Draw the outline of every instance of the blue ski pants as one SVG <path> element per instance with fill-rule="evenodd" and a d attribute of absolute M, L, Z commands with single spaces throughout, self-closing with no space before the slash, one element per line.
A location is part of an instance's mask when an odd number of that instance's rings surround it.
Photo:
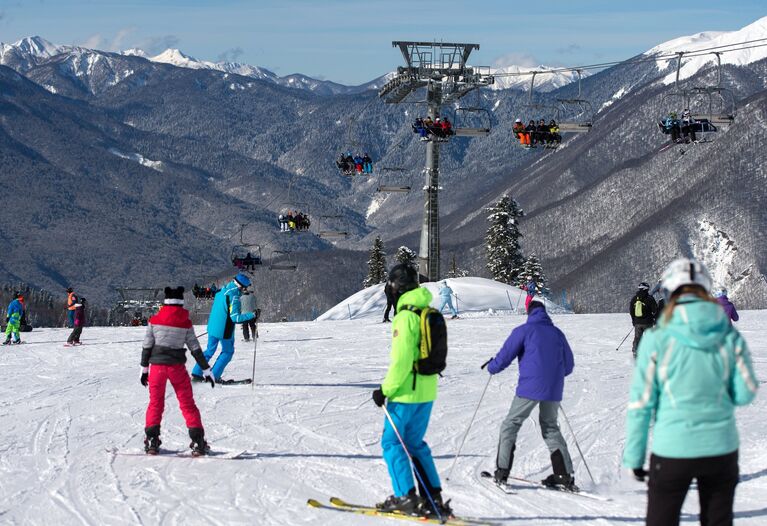
<path fill-rule="evenodd" d="M 451 296 L 441 296 L 441 302 L 440 306 L 438 310 L 442 312 L 446 305 L 448 306 L 453 315 L 456 316 L 459 314 L 453 305 Z"/>
<path fill-rule="evenodd" d="M 433 402 L 407 404 L 405 403 L 388 402 L 387 407 L 391 417 L 418 469 L 421 476 L 428 487 L 436 489 L 441 488 L 440 479 L 433 460 L 430 448 L 424 440 L 431 413 Z M 395 496 L 402 497 L 415 487 L 410 461 L 389 421 L 385 418 L 384 427 L 381 443 L 384 457 L 392 483 Z"/>
<path fill-rule="evenodd" d="M 75 310 L 68 310 L 67 312 L 68 328 L 74 328 L 75 314 Z"/>
<path fill-rule="evenodd" d="M 227 339 L 221 339 L 208 335 L 208 341 L 206 350 L 204 352 L 204 356 L 209 363 L 216 352 L 219 342 L 221 343 L 221 351 L 216 361 L 212 366 L 212 373 L 215 380 L 219 380 L 225 368 L 231 360 L 234 353 L 234 336 Z M 192 372 L 193 375 L 202 376 L 202 369 L 196 364 Z"/>

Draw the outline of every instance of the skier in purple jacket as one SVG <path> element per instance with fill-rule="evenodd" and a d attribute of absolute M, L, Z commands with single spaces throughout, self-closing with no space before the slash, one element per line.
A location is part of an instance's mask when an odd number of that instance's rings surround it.
<path fill-rule="evenodd" d="M 550 451 L 553 473 L 542 482 L 546 485 L 563 487 L 569 490 L 575 490 L 572 461 L 565 441 L 558 427 L 558 412 L 563 393 L 564 378 L 573 372 L 574 362 L 573 354 L 564 334 L 555 326 L 546 311 L 542 300 L 536 298 L 529 304 L 527 323 L 515 328 L 498 353 L 487 365 L 488 372 L 492 375 L 499 373 L 509 366 L 515 358 L 519 360 L 519 379 L 515 396 L 507 416 L 501 426 L 495 474 L 495 481 L 500 484 L 505 484 L 512 466 L 517 435 L 520 429 L 535 407 L 539 405 L 539 419 L 542 436 Z"/>
<path fill-rule="evenodd" d="M 739 317 L 738 313 L 733 303 L 728 298 L 726 289 L 721 289 L 714 294 L 718 303 L 720 304 L 731 321 L 738 321 Z"/>

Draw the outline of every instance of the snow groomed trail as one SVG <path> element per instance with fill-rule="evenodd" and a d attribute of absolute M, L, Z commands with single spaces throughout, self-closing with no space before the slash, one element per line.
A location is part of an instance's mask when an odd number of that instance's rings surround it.
<path fill-rule="evenodd" d="M 351 502 L 374 503 L 392 492 L 379 445 L 384 416 L 369 398 L 388 367 L 389 325 L 365 320 L 271 324 L 261 325 L 255 389 L 250 386 L 194 387 L 212 449 L 250 453 L 238 459 L 127 456 L 112 452 L 141 450 L 147 391 L 139 384 L 139 355 L 144 328 L 85 328 L 82 347 L 63 348 L 68 329 L 41 329 L 24 335 L 27 344 L 0 349 L 0 429 L 0 523 L 9 525 L 130 524 L 280 524 L 397 524 L 394 520 L 310 508 L 305 504 L 310 497 L 326 504 L 332 495 Z M 444 491 L 458 515 L 502 524 L 569 525 L 644 524 L 645 487 L 629 478 L 620 467 L 628 386 L 632 369 L 629 341 L 617 353 L 614 349 L 630 328 L 628 315 L 555 315 L 575 351 L 576 369 L 566 383 L 564 406 L 598 485 L 592 485 L 564 423 L 563 428 L 574 458 L 577 482 L 585 489 L 612 499 L 605 502 L 518 485 L 516 495 L 504 495 L 479 480 L 481 470 L 493 470 L 498 429 L 512 399 L 516 382 L 516 365 L 492 380 L 450 481 L 444 479 L 488 377 L 478 367 L 496 352 L 512 328 L 525 320 L 523 316 L 492 316 L 449 321 L 450 356 L 427 436 L 443 478 Z M 767 524 L 767 391 L 767 311 L 745 312 L 737 325 L 750 345 L 763 390 L 754 404 L 738 411 L 742 481 L 736 493 L 736 522 L 740 525 Z M 548 452 L 538 432 L 536 419 L 530 419 L 520 433 L 513 475 L 541 479 L 550 469 Z M 163 449 L 184 450 L 190 441 L 170 387 L 162 431 Z M 226 372 L 231 379 L 250 376 L 253 346 L 237 337 L 235 357 Z M 697 520 L 697 494 L 691 490 L 684 508 L 684 522 Z"/>

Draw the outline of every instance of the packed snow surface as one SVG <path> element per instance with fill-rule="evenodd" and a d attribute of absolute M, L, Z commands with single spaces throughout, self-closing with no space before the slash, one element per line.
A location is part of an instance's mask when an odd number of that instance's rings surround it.
<path fill-rule="evenodd" d="M 463 278 L 447 278 L 447 283 L 453 291 L 452 302 L 461 315 L 488 315 L 500 311 L 524 313 L 526 292 L 516 287 L 488 279 L 475 277 L 465 277 Z M 387 303 L 383 283 L 361 290 L 319 316 L 316 321 L 360 319 L 365 318 L 382 318 Z M 433 294 L 432 307 L 439 308 L 441 301 L 439 294 L 440 282 L 422 284 Z M 548 300 L 543 300 L 550 312 L 564 313 L 566 310 Z M 446 306 L 444 313 L 449 315 L 449 310 Z"/>
<path fill-rule="evenodd" d="M 195 385 L 195 394 L 213 450 L 258 452 L 257 458 L 235 460 L 124 456 L 110 451 L 140 452 L 148 393 L 139 383 L 140 344 L 144 328 L 84 328 L 82 348 L 63 348 L 67 329 L 42 329 L 23 335 L 26 345 L 0 348 L 0 363 L 6 380 L 0 384 L 0 427 L 4 430 L 0 450 L 0 522 L 7 525 L 142 524 L 377 525 L 397 522 L 307 508 L 306 499 L 334 496 L 370 504 L 392 493 L 386 468 L 381 458 L 380 438 L 384 415 L 370 400 L 372 390 L 381 382 L 388 364 L 390 325 L 364 320 L 270 324 L 260 326 L 255 386 L 215 387 Z M 615 347 L 631 328 L 627 314 L 553 316 L 573 346 L 577 366 L 566 382 L 564 407 L 598 485 L 592 485 L 564 422 L 563 431 L 571 447 L 579 485 L 613 499 L 605 503 L 565 494 L 520 487 L 516 496 L 506 496 L 478 481 L 479 471 L 493 468 L 498 429 L 512 398 L 517 378 L 516 365 L 492 379 L 450 481 L 444 479 L 489 376 L 478 367 L 495 352 L 523 316 L 509 315 L 448 321 L 451 351 L 426 438 L 431 445 L 447 496 L 458 514 L 510 525 L 586 525 L 643 524 L 646 485 L 633 481 L 620 467 L 626 402 L 632 366 L 629 341 L 617 353 Z M 738 410 L 741 479 L 735 504 L 736 524 L 756 526 L 767 522 L 767 430 L 765 392 L 751 406 Z M 550 472 L 549 457 L 534 418 L 522 426 L 513 474 L 538 479 Z M 767 311 L 744 312 L 738 326 L 749 343 L 762 385 L 767 379 Z M 183 450 L 190 443 L 170 385 L 162 431 L 163 447 Z M 237 336 L 235 355 L 226 372 L 232 378 L 250 377 L 254 347 Z M 698 507 L 694 489 L 685 503 L 683 522 L 694 522 Z"/>

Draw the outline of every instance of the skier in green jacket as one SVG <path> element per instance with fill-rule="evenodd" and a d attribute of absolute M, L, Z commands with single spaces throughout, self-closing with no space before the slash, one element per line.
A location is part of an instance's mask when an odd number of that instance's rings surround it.
<path fill-rule="evenodd" d="M 700 503 L 700 519 L 702 525 L 730 525 L 733 521 L 733 500 L 739 474 L 738 461 L 739 442 L 734 407 L 748 404 L 755 398 L 759 382 L 755 376 L 749 351 L 744 339 L 730 323 L 724 311 L 710 295 L 711 278 L 704 264 L 694 260 L 680 259 L 671 263 L 663 274 L 662 287 L 670 299 L 655 328 L 646 331 L 640 343 L 631 389 L 627 417 L 627 433 L 623 463 L 640 482 L 649 475 L 647 526 L 679 525 L 681 508 L 692 479 L 697 480 Z M 643 470 L 650 426 L 654 420 L 652 452 L 648 471 Z"/>
<path fill-rule="evenodd" d="M 387 408 L 397 429 L 392 428 L 387 418 L 384 423 L 384 429 L 381 442 L 384 456 L 395 493 L 376 506 L 382 510 L 430 516 L 435 516 L 435 505 L 444 519 L 453 513 L 441 497 L 441 484 L 429 446 L 424 440 L 437 390 L 438 375 L 422 375 L 414 371 L 414 364 L 420 354 L 420 315 L 402 307 L 410 306 L 420 309 L 428 307 L 432 300 L 432 295 L 427 289 L 419 287 L 417 271 L 409 265 L 399 264 L 390 271 L 389 280 L 394 294 L 395 314 L 392 324 L 392 344 L 389 369 L 381 386 L 373 392 L 373 399 L 379 407 L 383 406 L 388 398 Z M 416 493 L 412 470 L 417 469 L 420 498 Z M 407 447 L 406 453 L 397 436 L 398 430 Z M 408 452 L 412 458 L 415 465 L 411 467 Z"/>

